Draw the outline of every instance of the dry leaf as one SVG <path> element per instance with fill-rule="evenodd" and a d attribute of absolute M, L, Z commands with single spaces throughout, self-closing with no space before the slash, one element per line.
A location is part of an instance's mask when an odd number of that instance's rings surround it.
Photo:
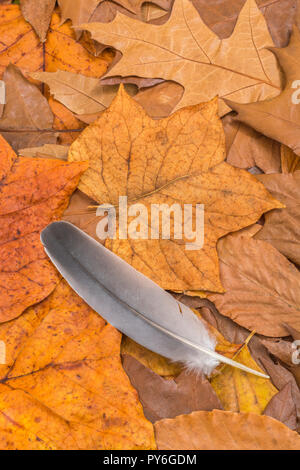
<path fill-rule="evenodd" d="M 0 191 L 1 207 L 0 254 L 1 276 L 0 299 L 0 322 L 6 322 L 18 316 L 29 306 L 42 300 L 53 291 L 59 279 L 58 273 L 48 259 L 40 241 L 40 231 L 52 221 L 59 219 L 68 204 L 68 200 L 78 183 L 80 176 L 87 166 L 84 162 L 74 164 L 53 160 L 18 157 L 1 136 L 0 146 L 1 160 L 0 172 L 1 186 Z"/>
<path fill-rule="evenodd" d="M 291 392 L 297 411 L 297 418 L 300 419 L 300 390 L 293 374 L 291 371 L 284 367 L 278 362 L 276 362 L 270 358 L 263 356 L 260 358 L 260 362 L 265 370 L 270 376 L 274 385 L 275 385 L 277 389 L 281 391 L 287 384 L 291 384 Z"/>
<path fill-rule="evenodd" d="M 123 355 L 123 366 L 133 386 L 138 392 L 140 400 L 143 406 L 145 417 L 153 423 L 161 419 L 168 418 L 173 418 L 181 414 L 187 414 L 193 411 L 202 410 L 210 411 L 214 409 L 222 409 L 222 406 L 209 382 L 201 375 L 190 372 L 182 372 L 177 378 L 168 380 L 161 377 L 143 365 L 133 357 L 128 355 Z"/>
<path fill-rule="evenodd" d="M 274 210 L 265 215 L 265 223 L 263 227 L 255 237 L 256 239 L 263 240 L 270 243 L 288 258 L 300 266 L 300 226 L 299 222 L 300 218 L 300 170 L 292 174 L 259 175 L 258 178 L 276 199 L 280 200 L 287 207 L 281 210 Z"/>
<path fill-rule="evenodd" d="M 179 416 L 174 419 L 168 419 L 160 421 L 155 424 L 155 430 L 158 449 L 163 450 L 295 450 L 300 449 L 300 436 L 278 421 L 272 418 L 265 416 L 259 416 L 254 414 L 236 413 L 217 410 L 210 412 L 202 411 L 194 412 L 189 415 L 183 415 Z"/>
<path fill-rule="evenodd" d="M 59 136 L 58 139 L 59 144 L 64 145 L 69 145 L 74 142 L 85 127 L 85 125 L 79 120 L 76 117 L 70 110 L 63 105 L 57 101 L 50 97 L 48 101 L 51 109 L 54 115 L 54 120 L 53 127 L 57 132 Z"/>
<path fill-rule="evenodd" d="M 70 22 L 66 22 L 62 26 L 59 15 L 56 10 L 52 17 L 50 26 L 50 30 L 47 41 L 45 45 L 45 57 L 44 70 L 47 72 L 56 72 L 58 69 L 73 72 L 92 77 L 101 77 L 107 70 L 109 64 L 112 60 L 114 55 L 112 52 L 107 52 L 98 57 L 92 56 L 86 49 L 83 43 L 77 41 L 74 29 L 71 27 Z"/>
<path fill-rule="evenodd" d="M 258 414 L 262 414 L 267 405 L 273 396 L 277 394 L 277 389 L 273 386 L 270 380 L 252 375 L 231 367 L 227 366 L 221 368 L 221 372 L 211 379 L 211 384 L 223 406 L 224 410 L 236 412 L 249 412 Z M 241 349 L 234 357 L 235 361 L 242 363 L 253 369 L 265 373 L 256 363 L 251 356 L 247 346 L 245 344 Z"/>
<path fill-rule="evenodd" d="M 300 156 L 295 154 L 290 148 L 282 144 L 281 145 L 281 169 L 282 173 L 292 173 L 295 171 L 300 170 Z"/>
<path fill-rule="evenodd" d="M 282 362 L 288 365 L 288 366 L 292 366 L 292 356 L 293 352 L 292 343 L 287 340 L 279 338 L 274 339 L 268 338 L 259 339 L 269 352 L 269 353 L 277 358 Z"/>
<path fill-rule="evenodd" d="M 19 155 L 26 157 L 52 158 L 55 158 L 63 160 L 67 160 L 68 153 L 69 149 L 69 146 L 58 145 L 52 144 L 45 144 L 45 145 L 38 147 L 19 149 Z"/>
<path fill-rule="evenodd" d="M 254 335 L 249 344 L 251 355 L 258 365 L 259 364 L 270 377 L 272 382 L 278 390 L 282 390 L 286 384 L 291 383 L 293 400 L 297 407 L 297 414 L 300 418 L 300 391 L 295 380 L 297 380 L 297 372 L 300 379 L 299 372 L 300 367 L 294 367 L 294 370 L 288 370 L 278 362 L 276 364 L 270 357 L 265 342 L 267 338 L 261 338 L 257 335 Z M 225 317 L 218 312 L 214 304 L 210 303 L 209 309 L 208 307 L 201 308 L 201 314 L 202 318 L 215 328 L 231 343 L 244 343 L 249 335 L 249 331 L 235 323 L 229 318 Z M 272 340 L 268 339 L 268 343 Z"/>
<path fill-rule="evenodd" d="M 280 421 L 288 427 L 293 430 L 297 430 L 297 421 L 296 408 L 295 404 L 293 400 L 292 393 L 291 383 L 288 383 L 281 391 L 272 398 L 265 410 L 264 413 L 265 416 L 269 416 Z"/>
<path fill-rule="evenodd" d="M 168 21 L 160 26 L 143 23 L 123 15 L 117 15 L 113 22 L 105 24 L 95 23 L 85 24 L 81 26 L 89 31 L 95 40 L 114 47 L 123 53 L 123 58 L 110 70 L 109 75 L 135 75 L 140 77 L 159 78 L 176 81 L 186 89 L 176 109 L 208 100 L 217 95 L 243 103 L 276 96 L 280 90 L 280 77 L 276 59 L 266 48 L 273 44 L 263 17 L 258 9 L 254 0 L 248 0 L 241 12 L 234 32 L 230 38 L 221 41 L 204 23 L 189 0 L 175 0 L 171 15 Z M 228 107 L 220 101 L 220 114 L 228 113 Z M 170 35 L 170 30 L 176 31 L 176 35 Z"/>
<path fill-rule="evenodd" d="M 6 87 L 6 102 L 0 122 L 0 131 L 9 143 L 17 150 L 21 147 L 28 147 L 33 144 L 51 143 L 55 143 L 57 139 L 55 132 L 52 131 L 53 120 L 54 118 L 47 101 L 38 88 L 26 79 L 15 65 L 10 64 L 5 71 L 3 77 Z"/>
<path fill-rule="evenodd" d="M 231 113 L 229 114 L 222 119 L 226 140 L 226 149 L 227 157 L 226 161 L 230 164 L 239 168 L 248 169 L 255 166 L 267 173 L 277 173 L 281 171 L 280 162 L 280 144 L 260 134 L 251 128 L 235 120 Z"/>
<path fill-rule="evenodd" d="M 299 95 L 298 94 L 300 70 L 298 60 L 300 49 L 300 32 L 295 26 L 293 31 L 288 47 L 282 49 L 272 48 L 272 50 L 279 61 L 284 71 L 286 80 L 283 92 L 278 96 L 270 100 L 254 103 L 242 104 L 227 100 L 226 101 L 232 109 L 238 112 L 237 118 L 265 135 L 282 143 L 288 146 L 298 155 L 300 155 L 299 125 L 300 121 L 300 109 L 299 104 L 296 104 L 293 94 Z"/>
<path fill-rule="evenodd" d="M 213 301 L 220 312 L 251 331 L 253 330 L 267 336 L 286 336 L 287 332 L 282 325 L 283 322 L 288 322 L 296 328 L 300 328 L 300 295 L 298 287 L 300 279 L 300 274 L 296 267 L 292 264 L 271 245 L 263 241 L 242 236 L 238 237 L 228 236 L 218 242 L 218 253 L 220 260 L 221 279 L 226 291 L 224 294 L 212 294 L 207 297 Z"/>
<path fill-rule="evenodd" d="M 43 72 L 31 73 L 31 77 L 42 82 L 47 84 L 53 97 L 64 105 L 71 111 L 76 114 L 78 119 L 88 123 L 92 123 L 99 117 L 100 113 L 110 105 L 118 90 L 119 84 L 123 82 L 127 93 L 134 97 L 135 100 L 140 103 L 151 117 L 162 117 L 169 114 L 180 99 L 183 90 L 181 86 L 173 82 L 165 82 L 159 83 L 155 86 L 151 86 L 151 83 L 144 80 L 138 80 L 132 76 L 132 84 L 129 79 L 125 80 L 109 80 L 102 82 L 97 78 L 89 77 L 79 74 L 59 70 L 53 73 Z M 144 89 L 137 91 L 144 86 Z"/>
<path fill-rule="evenodd" d="M 0 337 L 7 345 L 7 364 L 0 367 L 1 378 L 0 393 L 0 445 L 1 449 L 52 449 L 63 450 L 79 449 L 83 450 L 118 449 L 154 449 L 155 445 L 152 426 L 145 418 L 136 393 L 122 368 L 120 357 L 120 333 L 107 323 L 70 289 L 66 282 L 62 281 L 51 295 L 43 302 L 29 309 L 20 317 L 12 322 L 0 325 Z"/>
<path fill-rule="evenodd" d="M 20 5 L 22 13 L 26 21 L 28 21 L 32 26 L 42 42 L 45 42 L 52 15 L 55 6 L 56 0 L 43 0 L 42 2 L 39 0 L 20 0 Z"/>
<path fill-rule="evenodd" d="M 236 20 L 241 9 L 245 3 L 245 0 L 209 0 L 209 3 L 205 0 L 193 0 L 193 3 L 199 12 L 206 24 L 217 34 L 222 38 L 229 37 L 233 30 Z M 288 41 L 290 32 L 295 19 L 295 13 L 297 0 L 257 0 L 257 4 L 264 15 L 268 25 L 270 32 L 275 43 L 279 47 L 284 47 Z"/>
<path fill-rule="evenodd" d="M 105 109 L 110 105 L 118 90 L 118 85 L 102 85 L 99 78 L 87 77 L 80 74 L 59 70 L 53 73 L 43 72 L 38 72 L 31 75 L 34 79 L 47 84 L 50 88 L 50 92 L 53 97 L 64 105 L 70 110 L 78 115 L 85 114 L 99 113 Z M 125 87 L 128 93 L 132 95 L 136 94 L 138 88 L 134 85 L 126 84 Z"/>
<path fill-rule="evenodd" d="M 79 189 L 99 203 L 118 205 L 119 196 L 128 196 L 128 205 L 137 201 L 144 204 L 150 214 L 151 204 L 164 203 L 170 206 L 175 202 L 181 204 L 188 203 L 194 205 L 199 202 L 205 205 L 205 234 L 204 245 L 201 250 L 186 250 L 184 240 L 177 240 L 171 233 L 171 239 L 106 240 L 106 246 L 164 288 L 175 291 L 198 290 L 223 291 L 219 280 L 217 255 L 215 247 L 217 239 L 229 232 L 234 231 L 251 224 L 258 220 L 263 212 L 281 206 L 252 175 L 242 170 L 234 168 L 224 162 L 224 137 L 221 122 L 217 115 L 217 100 L 180 110 L 168 118 L 154 121 L 145 112 L 122 88 L 109 108 L 101 114 L 98 120 L 89 126 L 71 146 L 69 154 L 69 161 L 89 160 L 90 167 L 80 182 Z"/>
<path fill-rule="evenodd" d="M 89 235 L 94 238 L 99 242 L 96 236 L 96 227 L 99 221 L 99 217 L 95 217 L 95 213 L 93 210 L 89 210 L 88 207 L 95 205 L 95 201 L 93 200 L 77 189 L 73 194 L 70 200 L 70 204 L 64 213 L 62 219 L 67 221 L 75 225 L 82 230 L 83 230 Z"/>
<path fill-rule="evenodd" d="M 0 35 L 1 39 L 0 48 L 0 73 L 1 77 L 6 68 L 10 63 L 17 64 L 20 69 L 25 75 L 29 72 L 39 71 L 43 65 L 43 47 L 30 24 L 25 21 L 21 13 L 19 5 L 0 5 Z"/>

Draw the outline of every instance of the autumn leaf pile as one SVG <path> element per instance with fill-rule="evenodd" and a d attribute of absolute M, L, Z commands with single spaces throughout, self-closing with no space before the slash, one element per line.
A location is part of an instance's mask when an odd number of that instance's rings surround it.
<path fill-rule="evenodd" d="M 5 363 L 0 365 L 0 449 L 300 449 L 300 361 L 296 343 L 300 338 L 300 104 L 294 103 L 295 82 L 300 81 L 300 7 L 298 0 L 152 0 L 146 3 L 141 0 L 21 0 L 17 2 L 0 1 L 0 79 L 5 83 L 6 101 L 0 107 L 0 339 L 6 346 Z M 221 364 L 209 378 L 194 374 L 133 342 L 107 323 L 76 295 L 51 264 L 40 243 L 40 233 L 52 220 L 68 220 L 96 238 L 96 206 L 103 203 L 117 205 L 120 194 L 149 208 L 151 204 L 205 204 L 205 236 L 202 250 L 185 250 L 185 243 L 171 235 L 170 239 L 106 239 L 105 246 L 193 309 L 217 339 L 217 352 L 271 376 L 267 380 Z"/>

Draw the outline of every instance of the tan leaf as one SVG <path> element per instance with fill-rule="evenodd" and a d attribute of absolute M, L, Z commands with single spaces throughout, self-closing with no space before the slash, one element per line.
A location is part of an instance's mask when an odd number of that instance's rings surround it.
<path fill-rule="evenodd" d="M 42 42 L 46 41 L 46 37 L 50 23 L 52 14 L 55 6 L 56 0 L 43 0 L 42 2 L 39 0 L 20 0 L 20 5 L 22 13 L 26 21 L 28 21 L 32 26 Z"/>
<path fill-rule="evenodd" d="M 4 72 L 3 79 L 6 85 L 6 102 L 2 116 L 0 119 L 0 130 L 2 134 L 15 150 L 21 147 L 29 147 L 35 144 L 52 143 L 56 143 L 57 138 L 55 133 L 52 128 L 54 118 L 47 101 L 38 88 L 24 77 L 19 69 L 14 65 L 10 64 Z"/>
<path fill-rule="evenodd" d="M 209 3 L 205 0 L 193 0 L 193 3 L 199 12 L 206 24 L 222 38 L 228 37 L 232 32 L 239 13 L 246 0 L 209 0 Z M 258 6 L 264 15 L 268 25 L 270 32 L 275 43 L 279 47 L 285 47 L 288 41 L 290 32 L 294 23 L 295 19 L 297 0 L 256 0 Z"/>
<path fill-rule="evenodd" d="M 59 70 L 53 73 L 45 72 L 38 72 L 30 75 L 31 77 L 42 82 L 47 84 L 50 88 L 50 92 L 56 100 L 60 102 L 76 115 L 82 121 L 88 123 L 92 123 L 98 118 L 100 113 L 110 105 L 117 92 L 122 79 L 111 81 L 116 83 L 101 82 L 99 78 L 88 77 L 80 74 Z M 159 83 L 155 86 L 147 85 L 147 87 L 140 91 L 137 90 L 143 86 L 143 80 L 140 81 L 133 77 L 131 84 L 129 78 L 124 84 L 127 93 L 134 97 L 135 100 L 141 104 L 150 116 L 155 117 L 162 117 L 171 113 L 172 110 L 180 99 L 183 90 L 181 86 L 173 82 L 165 82 Z"/>
<path fill-rule="evenodd" d="M 280 173 L 280 144 L 260 134 L 253 129 L 235 120 L 231 114 L 230 114 L 222 118 L 226 140 L 227 162 L 232 165 L 241 168 L 248 169 L 255 166 L 267 173 Z"/>
<path fill-rule="evenodd" d="M 300 156 L 295 154 L 290 148 L 282 144 L 281 145 L 281 169 L 282 173 L 292 173 L 295 171 L 300 170 Z"/>
<path fill-rule="evenodd" d="M 300 436 L 278 421 L 269 417 L 252 414 L 228 412 L 219 410 L 210 412 L 202 411 L 194 412 L 189 415 L 183 415 L 179 416 L 174 419 L 166 419 L 155 423 L 155 430 L 158 449 L 163 450 L 300 450 Z"/>
<path fill-rule="evenodd" d="M 248 0 L 241 12 L 234 32 L 230 38 L 221 41 L 204 23 L 189 0 L 175 0 L 171 15 L 167 22 L 161 25 L 146 24 L 119 14 L 110 24 L 95 23 L 85 24 L 81 26 L 89 31 L 95 40 L 114 47 L 123 53 L 123 58 L 110 70 L 109 75 L 136 75 L 140 77 L 159 78 L 176 81 L 186 89 L 176 109 L 211 99 L 217 94 L 222 98 L 226 97 L 242 103 L 276 96 L 280 90 L 280 79 L 279 70 L 274 56 L 266 48 L 273 44 L 263 17 L 258 9 L 254 0 Z M 220 101 L 220 112 L 222 116 L 229 108 Z M 170 30 L 176 30 L 176 35 L 170 35 Z"/>
<path fill-rule="evenodd" d="M 224 137 L 221 122 L 217 115 L 217 100 L 180 110 L 166 119 L 152 120 L 145 112 L 122 88 L 109 108 L 101 114 L 98 120 L 89 126 L 71 146 L 69 154 L 69 161 L 89 160 L 89 168 L 80 182 L 79 189 L 99 203 L 117 205 L 121 196 L 128 196 L 128 204 L 135 202 L 143 203 L 150 215 L 152 204 L 164 203 L 170 207 L 175 202 L 181 205 L 201 203 L 205 206 L 205 235 L 203 249 L 186 250 L 185 239 L 178 241 L 170 231 L 170 239 L 162 239 L 161 231 L 154 234 L 156 239 L 151 238 L 147 224 L 148 239 L 106 239 L 106 246 L 139 270 L 166 289 L 177 291 L 194 290 L 223 291 L 218 275 L 218 264 L 215 246 L 217 239 L 229 232 L 234 231 L 251 224 L 258 220 L 263 212 L 281 206 L 253 176 L 224 162 Z"/>
<path fill-rule="evenodd" d="M 52 158 L 55 158 L 63 160 L 67 160 L 68 150 L 69 152 L 69 146 L 58 145 L 52 144 L 45 144 L 42 146 L 29 148 L 19 149 L 18 154 L 27 157 Z"/>
<path fill-rule="evenodd" d="M 222 406 L 213 389 L 206 378 L 200 374 L 184 371 L 180 375 L 174 379 L 164 379 L 143 365 L 133 357 L 129 355 L 123 355 L 123 366 L 133 386 L 138 392 L 140 400 L 143 406 L 144 412 L 147 419 L 153 422 L 166 418 L 172 418 L 182 414 L 187 414 L 193 411 L 200 410 L 210 411 L 214 409 L 222 409 Z"/>
<path fill-rule="evenodd" d="M 263 227 L 255 236 L 256 239 L 263 240 L 270 243 L 288 258 L 300 266 L 300 226 L 299 222 L 300 218 L 300 171 L 290 174 L 258 175 L 257 178 L 261 181 L 274 197 L 282 202 L 286 207 L 281 210 L 274 210 L 265 215 L 265 223 Z"/>
<path fill-rule="evenodd" d="M 265 416 L 269 416 L 280 421 L 291 429 L 296 431 L 297 427 L 297 421 L 296 406 L 293 399 L 291 383 L 287 383 L 285 387 L 272 398 L 265 410 L 264 413 Z"/>
<path fill-rule="evenodd" d="M 286 336 L 287 332 L 282 323 L 287 322 L 296 328 L 300 329 L 300 295 L 298 287 L 300 279 L 300 274 L 296 267 L 292 264 L 271 245 L 263 241 L 243 236 L 238 237 L 228 236 L 218 242 L 218 251 L 220 262 L 221 279 L 226 291 L 224 294 L 212 294 L 207 297 L 213 301 L 220 312 L 251 331 L 253 330 L 267 336 Z"/>
<path fill-rule="evenodd" d="M 298 155 L 300 155 L 299 122 L 300 124 L 300 107 L 297 103 L 299 85 L 298 84 L 300 73 L 300 67 L 298 58 L 300 50 L 300 32 L 295 26 L 293 31 L 288 47 L 280 49 L 276 48 L 272 48 L 272 50 L 279 61 L 284 71 L 286 80 L 284 89 L 280 95 L 270 100 L 254 103 L 242 104 L 227 100 L 226 101 L 232 109 L 238 112 L 237 118 L 255 129 L 259 132 L 288 146 Z M 294 92 L 297 96 L 293 97 Z"/>

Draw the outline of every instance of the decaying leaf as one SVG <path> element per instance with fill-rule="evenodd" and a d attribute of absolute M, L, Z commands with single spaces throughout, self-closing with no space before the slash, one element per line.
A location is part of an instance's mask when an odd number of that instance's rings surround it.
<path fill-rule="evenodd" d="M 6 69 L 3 76 L 3 80 L 6 86 L 6 102 L 0 122 L 0 132 L 13 147 L 16 150 L 22 147 L 29 147 L 35 145 L 46 143 L 56 143 L 57 138 L 56 134 L 52 129 L 53 121 L 54 117 L 46 99 L 37 87 L 26 79 L 15 65 L 10 64 Z"/>
<path fill-rule="evenodd" d="M 135 75 L 140 77 L 159 78 L 176 81 L 186 89 L 176 109 L 212 99 L 216 95 L 229 98 L 238 102 L 248 102 L 276 96 L 280 90 L 280 76 L 275 57 L 266 47 L 272 46 L 272 41 L 263 17 L 256 5 L 255 0 L 248 0 L 241 12 L 233 34 L 229 39 L 221 40 L 206 26 L 189 0 L 175 0 L 171 15 L 167 22 L 161 25 L 146 24 L 119 14 L 110 24 L 95 23 L 83 24 L 82 27 L 90 32 L 95 40 L 114 47 L 123 53 L 122 59 L 110 70 L 109 75 Z M 220 105 L 221 116 L 228 112 L 228 108 L 221 100 Z M 175 35 L 170 35 L 170 30 L 176 31 Z"/>
<path fill-rule="evenodd" d="M 208 26 L 222 38 L 228 37 L 232 32 L 239 13 L 246 0 L 209 0 L 209 3 L 205 0 L 193 0 L 193 3 Z M 264 15 L 268 25 L 270 32 L 275 43 L 279 47 L 285 47 L 288 41 L 290 32 L 294 23 L 295 19 L 297 0 L 256 0 L 258 6 Z"/>
<path fill-rule="evenodd" d="M 168 418 L 173 418 L 181 414 L 187 414 L 193 411 L 202 410 L 210 411 L 214 409 L 222 409 L 222 406 L 213 389 L 207 380 L 202 375 L 183 371 L 179 376 L 174 379 L 165 379 L 156 374 L 138 361 L 134 357 L 127 355 L 123 355 L 123 366 L 133 386 L 138 392 L 146 418 L 153 423 L 161 419 Z"/>
<path fill-rule="evenodd" d="M 288 383 L 282 390 L 271 399 L 266 408 L 264 412 L 264 416 L 269 416 L 280 421 L 291 429 L 296 431 L 297 427 L 297 419 L 296 408 L 295 404 L 293 400 L 292 392 L 291 383 Z"/>
<path fill-rule="evenodd" d="M 99 203 L 118 205 L 120 196 L 128 196 L 128 205 L 137 202 L 142 203 L 151 215 L 151 204 L 190 204 L 194 206 L 200 203 L 204 204 L 205 230 L 203 249 L 186 250 L 186 237 L 182 240 L 176 239 L 173 227 L 170 231 L 170 239 L 162 239 L 162 230 L 155 232 L 156 239 L 150 239 L 149 220 L 143 222 L 148 239 L 106 239 L 106 246 L 164 288 L 175 291 L 198 290 L 223 291 L 218 275 L 218 262 L 215 246 L 217 239 L 229 232 L 237 230 L 258 220 L 263 212 L 281 206 L 253 176 L 224 162 L 224 137 L 221 121 L 217 116 L 217 100 L 180 110 L 169 117 L 161 120 L 153 120 L 145 112 L 124 90 L 123 86 L 108 109 L 80 135 L 70 148 L 69 161 L 89 160 L 89 169 L 81 179 L 79 189 Z"/>
<path fill-rule="evenodd" d="M 280 49 L 276 48 L 272 48 L 273 52 L 278 59 L 285 73 L 285 87 L 281 94 L 270 100 L 260 102 L 244 104 L 236 103 L 230 100 L 226 100 L 232 109 L 238 112 L 237 118 L 265 135 L 282 143 L 288 146 L 298 155 L 300 155 L 299 125 L 300 121 L 299 92 L 299 84 L 300 68 L 298 59 L 300 48 L 300 32 L 295 26 L 293 31 L 288 47 Z"/>
<path fill-rule="evenodd" d="M 59 70 L 53 73 L 45 72 L 38 72 L 31 75 L 31 77 L 42 82 L 47 84 L 50 88 L 50 92 L 54 98 L 64 105 L 71 111 L 77 115 L 78 119 L 89 124 L 93 122 L 99 117 L 100 113 L 110 105 L 118 90 L 120 83 L 125 82 L 124 86 L 128 94 L 134 97 L 135 100 L 141 104 L 149 115 L 157 118 L 169 115 L 180 99 L 183 91 L 181 86 L 173 82 L 165 82 L 159 83 L 154 86 L 145 80 L 138 80 L 132 76 L 132 84 L 129 77 L 127 80 L 114 80 L 102 82 L 97 78 L 89 77 L 76 73 Z M 143 86 L 143 82 L 148 85 L 139 91 Z"/>
<path fill-rule="evenodd" d="M 106 52 L 99 57 L 95 57 L 89 53 L 82 42 L 76 40 L 75 32 L 68 21 L 61 26 L 60 16 L 56 10 L 52 17 L 48 38 L 45 45 L 45 53 L 44 70 L 47 72 L 55 72 L 59 69 L 82 74 L 87 76 L 100 77 L 106 72 L 109 64 L 114 56 L 112 52 Z"/>
<path fill-rule="evenodd" d="M 263 240 L 270 243 L 288 258 L 300 266 L 300 175 L 300 170 L 292 174 L 257 175 L 257 177 L 276 199 L 280 200 L 286 207 L 280 211 L 274 210 L 265 215 L 265 223 L 263 227 L 255 237 L 256 239 Z"/>
<path fill-rule="evenodd" d="M 38 147 L 19 149 L 19 155 L 26 157 L 52 158 L 55 158 L 63 160 L 67 160 L 68 150 L 69 152 L 69 146 L 58 145 L 52 144 L 45 144 L 45 145 Z"/>
<path fill-rule="evenodd" d="M 230 164 L 239 168 L 250 169 L 248 168 L 257 167 L 267 173 L 280 173 L 280 144 L 266 137 L 240 122 L 236 121 L 232 115 L 228 114 L 222 120 L 224 128 L 226 140 L 226 150 L 227 156 L 226 161 Z"/>
<path fill-rule="evenodd" d="M 300 328 L 300 295 L 298 287 L 300 279 L 299 271 L 282 255 L 271 245 L 263 241 L 241 236 L 237 237 L 228 236 L 218 242 L 218 253 L 220 260 L 221 279 L 226 291 L 224 294 L 212 294 L 207 297 L 214 302 L 220 312 L 251 331 L 253 330 L 267 336 L 286 336 L 287 332 L 282 323 L 287 321 L 296 328 Z"/>
<path fill-rule="evenodd" d="M 249 412 L 257 414 L 262 414 L 267 405 L 272 398 L 277 393 L 277 389 L 274 387 L 269 379 L 260 378 L 240 371 L 237 373 L 235 368 L 225 366 L 221 368 L 221 372 L 211 379 L 211 384 L 223 406 L 224 410 L 238 412 Z M 235 355 L 234 360 L 242 363 L 253 369 L 265 373 L 256 363 L 252 358 L 248 349 L 247 345 L 244 345 L 239 352 Z"/>
<path fill-rule="evenodd" d="M 85 162 L 72 164 L 56 160 L 17 157 L 5 140 L 1 137 L 0 146 L 0 178 L 1 182 L 0 195 L 1 202 L 0 219 L 0 264 L 1 268 L 0 275 L 1 280 L 0 293 L 0 322 L 5 322 L 18 316 L 29 306 L 42 300 L 53 291 L 59 279 L 57 272 L 47 257 L 40 241 L 40 231 L 52 221 L 59 219 L 67 206 L 69 197 L 77 186 L 80 176 L 87 167 Z"/>
<path fill-rule="evenodd" d="M 0 366 L 1 383 L 0 388 L 0 445 L 1 449 L 50 449 L 63 450 L 80 449 L 84 450 L 117 449 L 154 449 L 155 445 L 152 426 L 145 418 L 136 393 L 122 368 L 120 357 L 120 333 L 107 323 L 72 291 L 65 281 L 61 281 L 55 291 L 45 301 L 29 309 L 20 317 L 12 322 L 0 325 L 0 338 L 6 342 L 7 350 L 7 364 Z"/>
<path fill-rule="evenodd" d="M 96 217 L 94 210 L 87 209 L 87 208 L 96 204 L 96 202 L 77 189 L 71 197 L 69 206 L 68 207 L 62 216 L 62 220 L 65 220 L 75 225 L 79 228 L 84 231 L 89 235 L 94 238 L 99 242 L 99 240 L 96 235 L 96 228 L 99 221 L 99 217 Z"/>
<path fill-rule="evenodd" d="M 11 63 L 18 66 L 25 76 L 29 72 L 39 71 L 43 65 L 43 46 L 30 24 L 26 22 L 21 13 L 19 5 L 0 5 L 0 35 L 1 39 L 0 48 L 0 75 L 2 75 L 7 66 Z"/>
<path fill-rule="evenodd" d="M 20 5 L 22 13 L 24 17 L 33 27 L 42 42 L 46 41 L 46 37 L 50 23 L 52 14 L 55 6 L 56 0 L 43 0 L 42 2 L 39 0 L 20 0 Z"/>
<path fill-rule="evenodd" d="M 31 75 L 34 79 L 47 84 L 50 88 L 50 92 L 53 97 L 64 105 L 70 110 L 78 115 L 83 114 L 88 114 L 99 113 L 108 107 L 115 96 L 118 89 L 118 85 L 103 85 L 99 78 L 87 77 L 80 74 L 59 70 L 53 73 L 45 72 L 38 72 Z M 128 93 L 132 95 L 136 94 L 138 88 L 134 85 L 126 84 L 125 87 Z"/>
<path fill-rule="evenodd" d="M 295 450 L 300 449 L 300 436 L 283 424 L 276 420 L 267 416 L 260 416 L 253 414 L 228 412 L 219 410 L 210 412 L 202 411 L 194 412 L 188 415 L 183 415 L 179 416 L 174 419 L 167 419 L 155 423 L 155 430 L 158 449 L 163 450 Z"/>
<path fill-rule="evenodd" d="M 281 169 L 282 173 L 292 173 L 295 171 L 300 170 L 300 156 L 295 154 L 290 148 L 282 144 L 281 145 Z"/>

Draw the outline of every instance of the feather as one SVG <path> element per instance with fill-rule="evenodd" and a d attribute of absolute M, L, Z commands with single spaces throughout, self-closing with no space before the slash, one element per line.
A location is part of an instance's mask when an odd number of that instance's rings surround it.
<path fill-rule="evenodd" d="M 69 223 L 61 221 L 52 223 L 44 229 L 41 235 L 41 240 L 50 259 L 73 289 L 97 312 L 112 325 L 138 343 L 151 350 L 174 361 L 183 363 L 186 367 L 209 375 L 218 364 L 222 362 L 259 376 L 268 377 L 260 373 L 215 352 L 216 339 L 207 329 L 204 323 L 193 312 L 190 308 L 179 302 L 155 283 L 139 272 L 85 233 Z"/>

